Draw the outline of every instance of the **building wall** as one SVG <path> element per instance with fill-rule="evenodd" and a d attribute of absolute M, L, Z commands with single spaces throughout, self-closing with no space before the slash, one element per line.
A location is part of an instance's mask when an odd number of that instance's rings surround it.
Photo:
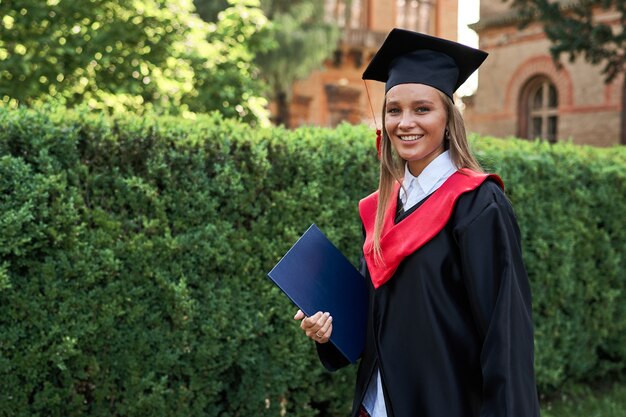
<path fill-rule="evenodd" d="M 342 40 L 338 46 L 338 53 L 326 61 L 322 68 L 313 72 L 306 79 L 297 81 L 292 88 L 291 118 L 290 128 L 305 125 L 334 126 L 342 120 L 353 124 L 366 123 L 373 127 L 381 125 L 381 112 L 384 96 L 384 84 L 367 80 L 367 87 L 361 76 L 367 65 L 392 28 L 399 27 L 416 30 L 453 40 L 457 39 L 458 0 L 360 0 L 360 12 L 358 22 L 344 22 Z M 335 9 L 342 0 L 329 0 L 325 3 Z"/>
<path fill-rule="evenodd" d="M 368 12 L 369 20 L 367 29 L 375 31 L 379 31 L 386 32 L 395 25 L 396 7 L 396 0 L 366 0 L 364 4 L 369 5 L 369 14 Z"/>
<path fill-rule="evenodd" d="M 451 40 L 458 41 L 458 2 L 463 0 L 439 0 L 436 4 L 434 11 L 436 25 L 432 28 L 431 33 L 436 36 Z"/>
<path fill-rule="evenodd" d="M 511 8 L 511 0 L 507 0 L 505 1 L 501 0 L 497 1 L 484 0 L 480 0 L 480 15 L 484 17 L 487 16 L 492 16 L 498 14 L 509 12 Z"/>
<path fill-rule="evenodd" d="M 600 66 L 593 66 L 580 59 L 573 63 L 563 58 L 563 68 L 557 68 L 549 55 L 550 42 L 544 36 L 542 26 L 535 24 L 521 31 L 513 23 L 485 27 L 481 29 L 479 24 L 480 47 L 490 54 L 480 70 L 479 85 L 476 94 L 466 101 L 465 118 L 468 130 L 483 134 L 505 137 L 510 136 L 523 136 L 524 132 L 520 131 L 522 112 L 520 100 L 524 88 L 530 80 L 538 76 L 547 77 L 554 85 L 558 93 L 558 140 L 570 140 L 574 143 L 607 146 L 620 143 L 621 137 L 622 89 L 624 76 L 617 77 L 611 84 L 605 85 Z M 482 20 L 489 20 L 499 16 L 506 22 L 506 11 L 501 10 L 502 0 L 483 0 L 481 4 Z M 611 20 L 616 16 L 608 12 L 604 18 Z"/>

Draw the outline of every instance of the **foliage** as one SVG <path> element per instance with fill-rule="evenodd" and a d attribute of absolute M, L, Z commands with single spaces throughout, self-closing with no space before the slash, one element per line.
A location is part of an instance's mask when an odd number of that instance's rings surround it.
<path fill-rule="evenodd" d="M 624 29 L 626 25 L 626 2 L 619 0 L 587 0 L 566 2 L 545 0 L 513 0 L 513 6 L 518 9 L 523 17 L 523 24 L 527 24 L 535 18 L 542 22 L 546 34 L 552 43 L 551 52 L 556 61 L 565 53 L 569 54 L 570 61 L 574 61 L 579 56 L 584 56 L 587 61 L 595 65 L 604 64 L 603 70 L 607 83 L 614 79 L 618 74 L 626 72 L 626 33 Z M 592 16 L 597 9 L 610 10 L 616 10 L 619 14 L 619 19 L 617 23 L 599 21 Z"/>
<path fill-rule="evenodd" d="M 551 145 L 546 143 L 511 140 L 503 142 L 481 138 L 478 153 L 484 165 L 500 174 L 507 185 L 507 194 L 513 203 L 522 233 L 523 251 L 534 295 L 536 366 L 538 380 L 543 391 L 549 391 L 560 386 L 564 381 L 600 377 L 612 371 L 624 369 L 626 354 L 626 281 L 625 266 L 626 230 L 620 225 L 622 216 L 619 211 L 626 202 L 621 196 L 626 196 L 626 147 L 602 149 L 565 144 Z"/>
<path fill-rule="evenodd" d="M 270 88 L 269 97 L 277 102 L 277 113 L 275 122 L 290 127 L 289 103 L 291 99 L 291 93 L 292 85 L 296 80 L 306 78 L 313 70 L 318 69 L 336 48 L 340 33 L 337 27 L 325 20 L 325 8 L 320 6 L 320 2 L 316 0 L 261 0 L 261 8 L 272 24 L 272 30 L 268 34 L 277 46 L 260 50 L 254 61 L 261 69 L 260 75 Z M 219 7 L 219 3 L 212 0 L 195 0 L 199 10 L 204 10 L 203 18 L 211 21 L 211 16 Z"/>
<path fill-rule="evenodd" d="M 358 132 L 345 128 L 341 144 L 333 132 L 313 136 L 313 132 L 255 131 L 248 126 L 221 120 L 217 115 L 199 116 L 196 121 L 128 116 L 109 119 L 87 113 L 48 113 L 23 110 L 12 112 L 0 109 L 0 222 L 3 227 L 1 250 L 0 337 L 0 415 L 25 416 L 71 416 L 84 415 L 171 416 L 278 415 L 282 407 L 292 415 L 311 416 L 323 409 L 330 415 L 345 414 L 345 400 L 351 396 L 351 369 L 336 375 L 325 374 L 316 362 L 312 348 L 291 319 L 294 309 L 264 275 L 313 217 L 355 259 L 360 232 L 353 202 L 366 189 L 351 181 L 349 190 L 337 189 L 321 180 L 328 174 L 347 179 L 356 177 L 362 168 L 356 155 L 339 153 L 348 142 L 363 150 Z M 301 161 L 311 152 L 322 155 L 306 176 Z M 317 204 L 299 211 L 302 202 L 315 199 Z"/>
<path fill-rule="evenodd" d="M 92 108 L 141 112 L 148 110 L 191 116 L 190 112 L 205 112 L 224 109 L 227 116 L 240 116 L 249 121 L 266 119 L 265 101 L 259 97 L 263 89 L 252 60 L 257 46 L 263 51 L 265 43 L 262 33 L 268 22 L 251 0 L 232 0 L 232 7 L 219 22 L 210 26 L 197 17 L 190 0 L 89 0 L 85 3 L 67 0 L 22 0 L 17 8 L 12 1 L 0 1 L 0 13 L 3 23 L 0 27 L 0 98 L 13 108 L 19 104 L 31 105 L 43 101 L 60 101 L 69 107 L 85 103 Z M 227 41 L 218 36 L 224 33 L 235 33 L 237 42 Z M 224 94 L 214 94 L 224 89 Z M 207 79 L 214 80 L 207 86 Z"/>
<path fill-rule="evenodd" d="M 230 6 L 220 13 L 217 23 L 209 24 L 208 49 L 199 36 L 192 44 L 194 48 L 187 58 L 195 69 L 194 74 L 194 92 L 183 98 L 183 103 L 193 112 L 205 112 L 218 109 L 225 117 L 236 117 L 246 120 L 255 120 L 268 121 L 267 100 L 258 96 L 266 89 L 261 87 L 260 72 L 254 61 L 256 54 L 272 49 L 276 46 L 271 37 L 272 31 L 267 19 L 259 8 L 259 0 L 229 0 Z"/>
<path fill-rule="evenodd" d="M 274 37 L 280 47 L 257 54 L 256 61 L 263 71 L 263 77 L 270 86 L 273 99 L 277 100 L 278 108 L 276 123 L 290 127 L 289 103 L 291 99 L 291 87 L 296 80 L 305 78 L 314 70 L 320 68 L 325 59 L 336 50 L 340 33 L 337 27 L 325 21 L 324 16 L 325 9 L 316 1 L 308 0 L 262 0 L 262 8 L 274 25 Z"/>
<path fill-rule="evenodd" d="M 337 47 L 339 32 L 334 26 L 324 22 L 324 8 L 309 0 L 289 1 L 273 1 L 265 0 L 262 7 L 275 26 L 275 37 L 280 47 L 258 55 L 257 61 L 264 71 L 265 76 L 275 93 L 282 92 L 290 92 L 292 84 L 295 80 L 306 77 L 313 69 L 317 69 L 321 64 Z"/>
<path fill-rule="evenodd" d="M 176 416 L 346 415 L 351 404 L 355 367 L 330 374 L 321 369 L 312 346 L 293 321 L 294 307 L 265 275 L 307 227 L 314 221 L 356 265 L 362 240 L 356 202 L 375 188 L 377 167 L 373 141 L 367 127 L 342 125 L 336 129 L 304 128 L 290 131 L 279 128 L 254 128 L 213 114 L 191 119 L 126 115 L 106 117 L 82 111 L 0 109 L 0 321 L 0 415 L 29 416 L 129 415 Z M 472 142 L 481 161 L 502 175 L 519 220 L 523 237 L 523 249 L 533 288 L 537 376 L 543 394 L 552 392 L 568 380 L 585 381 L 626 369 L 626 233 L 622 222 L 626 199 L 626 147 L 603 149 L 476 137 Z"/>
<path fill-rule="evenodd" d="M 542 416 L 547 417 L 593 416 L 596 417 L 623 417 L 626 409 L 626 384 L 618 382 L 608 384 L 600 384 L 592 389 L 588 386 L 582 385 L 577 385 L 573 387 L 569 387 L 556 398 L 544 401 L 542 405 Z"/>
<path fill-rule="evenodd" d="M 197 12 L 204 21 L 211 22 L 215 22 L 217 19 L 220 12 L 224 10 L 228 7 L 228 0 L 194 0 Z"/>

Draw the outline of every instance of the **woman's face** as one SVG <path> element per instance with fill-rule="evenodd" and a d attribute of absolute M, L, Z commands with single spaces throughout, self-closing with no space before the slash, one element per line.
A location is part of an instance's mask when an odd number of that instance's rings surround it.
<path fill-rule="evenodd" d="M 391 88 L 386 94 L 385 128 L 393 146 L 400 157 L 408 163 L 410 172 L 416 176 L 433 160 L 444 151 L 443 139 L 447 121 L 447 116 L 443 101 L 435 88 L 421 84 L 400 84 Z"/>

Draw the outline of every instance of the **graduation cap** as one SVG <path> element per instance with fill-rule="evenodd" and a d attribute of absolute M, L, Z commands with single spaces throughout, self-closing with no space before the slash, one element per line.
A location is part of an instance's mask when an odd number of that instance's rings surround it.
<path fill-rule="evenodd" d="M 488 55 L 486 52 L 451 41 L 411 31 L 396 28 L 391 31 L 363 74 L 362 79 L 385 82 L 385 93 L 398 84 L 417 83 L 431 86 L 443 92 L 452 99 L 453 94 L 482 63 Z"/>

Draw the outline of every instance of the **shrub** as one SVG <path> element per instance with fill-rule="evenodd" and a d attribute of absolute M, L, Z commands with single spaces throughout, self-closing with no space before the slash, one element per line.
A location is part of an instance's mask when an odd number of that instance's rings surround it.
<path fill-rule="evenodd" d="M 364 127 L 257 129 L 212 114 L 193 121 L 173 118 L 122 116 L 107 118 L 79 111 L 23 110 L 0 110 L 0 392 L 0 414 L 16 416 L 76 416 L 80 415 L 169 416 L 346 415 L 351 402 L 354 367 L 331 374 L 322 371 L 312 346 L 291 319 L 295 308 L 264 275 L 313 221 L 357 264 L 362 240 L 356 202 L 376 188 L 377 170 L 372 132 Z M 481 162 L 502 175 L 522 228 L 524 253 L 534 292 L 537 375 L 542 392 L 550 392 L 569 380 L 583 381 L 623 369 L 626 355 L 625 236 L 622 219 L 626 201 L 625 148 L 601 149 L 474 137 L 473 143 Z"/>

